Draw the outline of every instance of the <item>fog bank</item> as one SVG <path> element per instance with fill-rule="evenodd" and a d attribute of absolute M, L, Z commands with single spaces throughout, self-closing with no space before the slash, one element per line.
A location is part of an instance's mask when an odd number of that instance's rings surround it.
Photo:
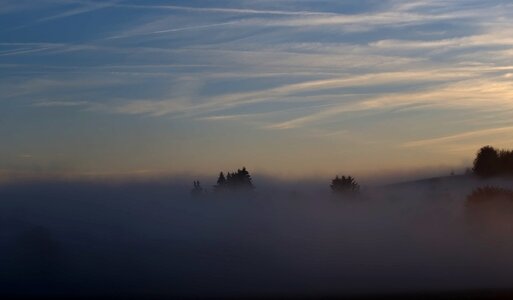
<path fill-rule="evenodd" d="M 512 288 L 513 266 L 511 232 L 491 234 L 477 224 L 469 224 L 465 211 L 465 198 L 475 187 L 490 184 L 470 177 L 455 176 L 447 178 L 363 189 L 357 198 L 337 197 L 331 194 L 328 187 L 315 182 L 288 183 L 267 181 L 250 194 L 216 193 L 210 192 L 200 197 L 191 197 L 189 183 L 182 182 L 144 181 L 125 183 L 74 182 L 68 181 L 17 183 L 0 187 L 0 292 L 9 295 L 159 295 L 182 296 L 304 296 L 370 294 L 478 289 L 483 288 Z M 507 186 L 507 181 L 497 181 L 492 184 Z"/>

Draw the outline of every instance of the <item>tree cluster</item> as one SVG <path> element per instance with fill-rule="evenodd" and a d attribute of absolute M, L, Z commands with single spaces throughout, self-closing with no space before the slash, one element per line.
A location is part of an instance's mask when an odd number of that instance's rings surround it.
<path fill-rule="evenodd" d="M 513 151 L 509 150 L 498 150 L 490 146 L 485 146 L 479 150 L 474 161 L 473 168 L 473 172 L 477 175 L 481 177 L 491 177 L 505 175 L 513 176 Z"/>
<path fill-rule="evenodd" d="M 336 176 L 332 181 L 331 185 L 330 186 L 333 192 L 339 194 L 355 193 L 359 191 L 360 187 L 359 185 L 353 177 L 349 176 L 341 176 L 343 177 Z"/>
<path fill-rule="evenodd" d="M 217 183 L 214 187 L 215 191 L 234 190 L 250 190 L 254 189 L 252 182 L 252 178 L 244 166 L 242 169 L 239 169 L 235 172 L 228 172 L 226 177 L 223 172 L 220 173 L 218 178 Z"/>

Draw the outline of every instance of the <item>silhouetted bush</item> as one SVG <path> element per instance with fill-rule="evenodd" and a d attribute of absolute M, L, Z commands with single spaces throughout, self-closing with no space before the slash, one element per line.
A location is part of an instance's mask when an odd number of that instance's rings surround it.
<path fill-rule="evenodd" d="M 467 205 L 478 205 L 484 203 L 490 202 L 496 200 L 504 200 L 513 202 L 513 191 L 504 188 L 489 186 L 481 187 L 474 190 L 471 194 L 467 196 Z"/>
<path fill-rule="evenodd" d="M 242 169 L 238 169 L 237 172 L 227 173 L 226 178 L 223 172 L 220 173 L 218 178 L 217 183 L 214 187 L 216 191 L 231 190 L 229 191 L 238 190 L 248 191 L 254 189 L 252 182 L 252 178 L 244 166 Z"/>
<path fill-rule="evenodd" d="M 467 197 L 465 205 L 465 216 L 470 225 L 476 226 L 474 228 L 485 234 L 485 237 L 491 238 L 500 236 L 504 234 L 508 237 L 513 229 L 513 191 L 503 188 L 486 186 L 476 189 Z"/>
<path fill-rule="evenodd" d="M 479 150 L 474 161 L 473 172 L 477 175 L 481 177 L 490 177 L 502 175 L 513 175 L 513 151 L 507 150 L 501 150 L 499 151 L 494 148 L 490 146 L 485 146 Z"/>
<path fill-rule="evenodd" d="M 349 176 L 341 176 L 343 177 L 336 176 L 332 181 L 332 182 L 330 186 L 333 192 L 339 194 L 356 193 L 359 191 L 360 187 L 353 177 Z"/>

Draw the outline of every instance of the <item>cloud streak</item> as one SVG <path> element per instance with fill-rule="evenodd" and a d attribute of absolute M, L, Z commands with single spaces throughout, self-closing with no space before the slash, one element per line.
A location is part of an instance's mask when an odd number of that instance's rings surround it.
<path fill-rule="evenodd" d="M 459 142 L 465 140 L 479 138 L 483 137 L 487 137 L 491 135 L 503 133 L 513 133 L 513 126 L 508 126 L 506 127 L 502 127 L 470 131 L 452 135 L 434 138 L 419 140 L 410 142 L 403 144 L 403 147 L 424 147 L 444 144 L 449 143 Z"/>
<path fill-rule="evenodd" d="M 290 16 L 331 16 L 336 14 L 331 13 L 312 11 L 300 11 L 278 10 L 265 10 L 255 9 L 233 8 L 207 7 L 194 7 L 188 6 L 166 5 L 138 5 L 118 4 L 117 7 L 137 9 L 167 10 L 180 11 L 192 12 L 199 13 L 211 13 L 234 14 L 248 14 L 267 15 Z"/>

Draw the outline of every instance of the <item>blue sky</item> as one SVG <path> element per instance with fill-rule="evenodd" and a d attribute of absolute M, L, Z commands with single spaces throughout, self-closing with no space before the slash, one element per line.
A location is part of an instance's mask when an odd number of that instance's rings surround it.
<path fill-rule="evenodd" d="M 470 164 L 476 149 L 485 144 L 511 148 L 513 137 L 513 26 L 513 4 L 508 1 L 426 1 L 243 0 L 235 1 L 171 1 L 3 0 L 0 9 L 0 118 L 0 171 L 5 176 L 32 174 L 107 175 L 180 173 L 209 174 L 245 166 L 257 172 L 281 176 L 304 176 L 341 173 L 368 174 L 377 171 L 419 169 L 429 167 L 451 168 Z"/>

